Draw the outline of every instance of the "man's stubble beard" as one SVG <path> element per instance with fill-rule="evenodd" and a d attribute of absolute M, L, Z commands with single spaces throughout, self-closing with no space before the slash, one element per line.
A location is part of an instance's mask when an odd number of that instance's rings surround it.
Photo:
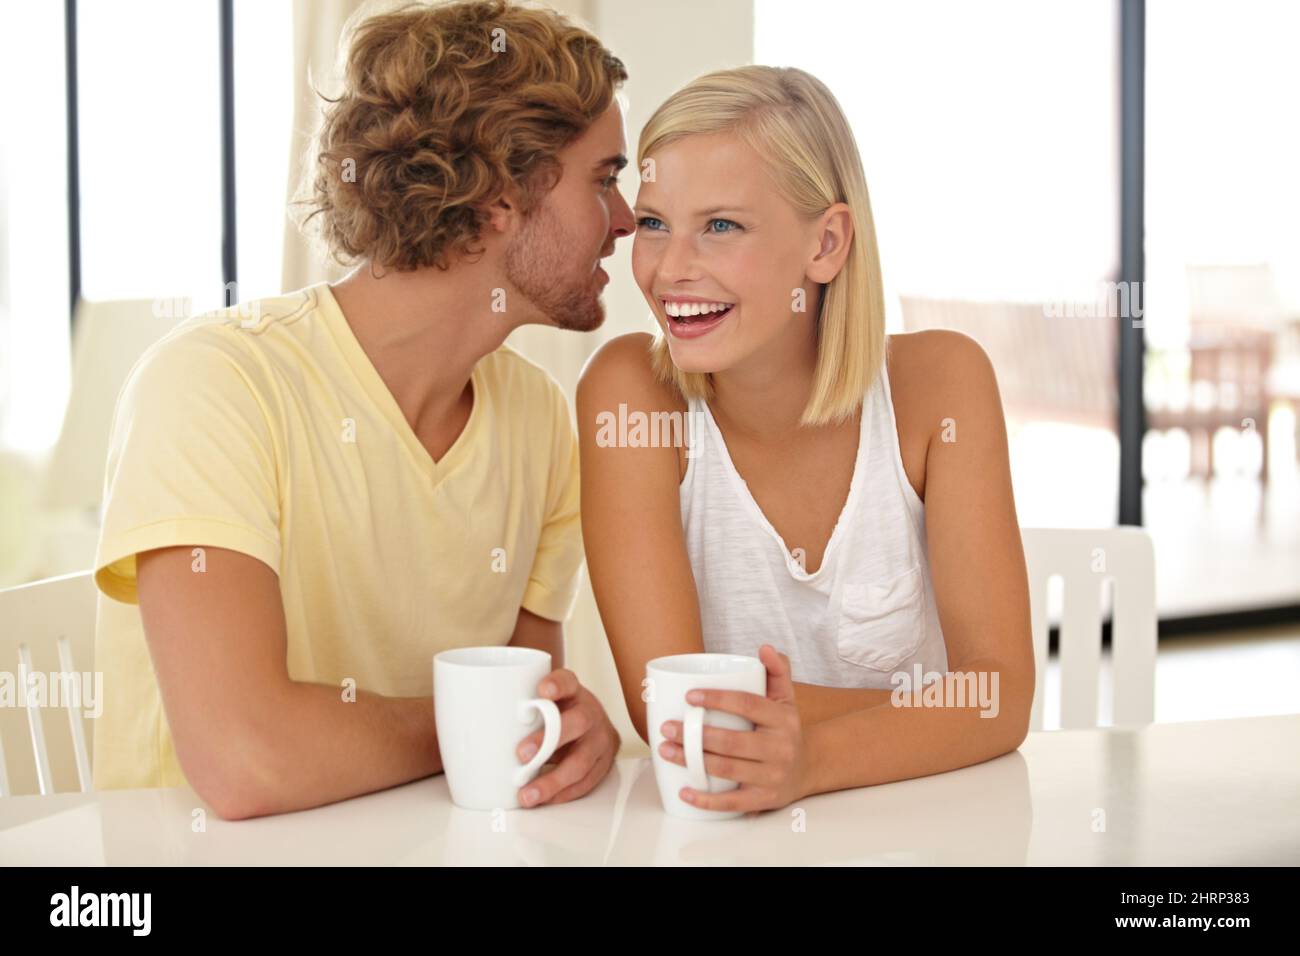
<path fill-rule="evenodd" d="M 559 220 L 543 206 L 527 218 L 517 238 L 506 251 L 504 265 L 506 279 L 548 320 L 560 328 L 575 331 L 591 331 L 600 327 L 605 318 L 604 306 L 600 299 L 600 289 L 591 273 L 580 279 L 570 278 L 573 261 L 573 244 Z"/>

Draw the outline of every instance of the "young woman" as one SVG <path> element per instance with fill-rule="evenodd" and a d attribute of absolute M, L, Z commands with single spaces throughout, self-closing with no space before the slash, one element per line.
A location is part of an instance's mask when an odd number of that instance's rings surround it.
<path fill-rule="evenodd" d="M 938 330 L 886 337 L 876 237 L 860 158 L 844 114 L 826 87 L 804 71 L 755 66 L 703 75 L 665 101 L 641 132 L 633 271 L 660 331 L 614 338 L 589 361 L 578 390 L 584 537 L 593 586 L 634 725 L 650 741 L 641 686 L 648 660 L 673 653 L 720 651 L 760 656 L 768 671 L 767 695 L 705 690 L 695 703 L 748 717 L 755 731 L 705 730 L 706 771 L 741 784 L 726 794 L 682 790 L 683 799 L 710 810 L 758 810 L 783 806 L 808 794 L 937 773 L 989 759 L 1017 748 L 1027 732 L 1034 682 L 1027 580 L 1011 485 L 1003 414 L 993 370 L 979 344 L 960 333 Z M 611 443 L 606 423 L 621 407 L 652 422 L 684 420 L 690 441 L 668 446 L 654 438 Z M 680 721 L 663 725 L 662 756 L 682 764 Z M 976 686 L 992 693 L 956 706 L 954 690 Z M 916 674 L 945 676 L 922 695 Z"/>

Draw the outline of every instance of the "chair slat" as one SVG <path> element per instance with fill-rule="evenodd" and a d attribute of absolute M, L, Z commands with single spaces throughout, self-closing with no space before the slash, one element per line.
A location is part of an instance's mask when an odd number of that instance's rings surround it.
<path fill-rule="evenodd" d="M 48 751 L 46 747 L 40 704 L 28 699 L 25 707 L 27 716 L 30 736 L 35 759 L 40 793 L 46 795 L 53 793 L 52 774 L 50 768 Z M 25 642 L 18 646 L 20 667 L 20 687 L 27 688 L 32 686 L 30 676 L 33 672 L 30 647 Z"/>
<path fill-rule="evenodd" d="M 69 717 L 70 729 L 80 788 L 82 792 L 90 792 L 92 778 L 84 728 L 82 708 L 80 699 L 66 703 L 66 707 Z M 58 641 L 58 648 L 61 670 L 65 673 L 77 673 L 73 658 L 70 641 L 66 636 L 59 636 Z M 89 672 L 89 680 L 94 680 L 94 672 Z"/>
<path fill-rule="evenodd" d="M 1141 528 L 1124 527 L 1104 529 L 1021 529 L 1030 589 L 1034 652 L 1037 678 L 1031 714 L 1031 730 L 1041 730 L 1045 723 L 1045 677 L 1048 652 L 1048 582 L 1058 574 L 1064 583 L 1059 652 L 1061 683 L 1060 726 L 1064 729 L 1098 726 L 1099 720 L 1098 694 L 1100 679 L 1103 581 L 1113 580 L 1111 654 L 1114 695 L 1113 726 L 1137 726 L 1153 722 L 1157 625 L 1155 604 L 1154 551 L 1149 534 Z"/>
<path fill-rule="evenodd" d="M 49 699 L 23 699 L 25 713 L 0 713 L 0 797 L 32 793 L 49 794 L 75 787 L 84 792 L 92 788 L 92 766 L 80 697 L 68 694 L 69 684 L 87 674 L 94 680 L 94 636 L 98 595 L 90 572 L 81 572 L 0 591 L 0 670 L 11 672 L 17 668 L 18 693 L 25 695 L 34 674 L 44 683 Z M 52 716 L 62 710 L 67 716 Z"/>

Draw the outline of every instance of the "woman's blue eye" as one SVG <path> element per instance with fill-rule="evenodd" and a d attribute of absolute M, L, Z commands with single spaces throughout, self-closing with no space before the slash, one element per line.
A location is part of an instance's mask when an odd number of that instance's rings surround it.
<path fill-rule="evenodd" d="M 713 234 L 719 234 L 744 229 L 739 224 L 731 220 L 716 218 L 709 220 L 707 232 Z M 655 217 L 645 216 L 637 219 L 637 226 L 656 231 L 663 227 L 662 221 Z M 724 228 L 717 229 L 713 227 L 718 224 L 722 224 Z"/>

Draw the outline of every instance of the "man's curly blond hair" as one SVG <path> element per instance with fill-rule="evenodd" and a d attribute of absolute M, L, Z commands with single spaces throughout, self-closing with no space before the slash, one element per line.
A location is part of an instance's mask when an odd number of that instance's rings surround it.
<path fill-rule="evenodd" d="M 362 261 L 402 272 L 433 265 L 445 270 L 459 257 L 473 254 L 489 205 L 513 187 L 526 216 L 560 177 L 559 152 L 576 139 L 612 104 L 617 86 L 628 78 L 624 65 L 593 36 L 555 11 L 498 0 L 462 0 L 434 5 L 414 4 L 360 20 L 350 35 L 342 93 L 329 104 L 314 145 L 315 165 L 307 171 L 311 196 L 296 204 L 312 210 L 301 223 L 313 226 L 334 260 L 346 265 Z"/>

